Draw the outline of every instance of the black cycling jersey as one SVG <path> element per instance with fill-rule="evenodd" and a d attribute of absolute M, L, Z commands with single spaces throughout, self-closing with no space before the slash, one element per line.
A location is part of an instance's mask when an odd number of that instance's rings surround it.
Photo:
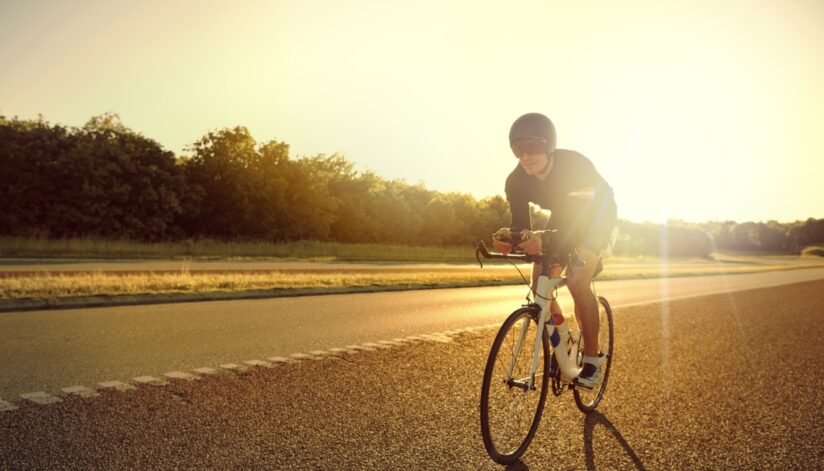
<path fill-rule="evenodd" d="M 530 175 L 519 165 L 511 172 L 506 181 L 505 191 L 510 206 L 511 220 L 510 230 L 517 232 L 523 229 L 532 229 L 529 207 L 530 202 L 552 212 L 546 228 L 557 229 L 564 238 L 564 245 L 575 243 L 583 243 L 595 251 L 604 248 L 616 219 L 616 211 L 612 189 L 596 170 L 592 162 L 580 153 L 558 148 L 553 154 L 552 168 L 544 181 Z"/>

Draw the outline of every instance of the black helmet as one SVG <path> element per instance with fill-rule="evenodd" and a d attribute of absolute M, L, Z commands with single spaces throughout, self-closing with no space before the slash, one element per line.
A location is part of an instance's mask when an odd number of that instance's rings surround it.
<path fill-rule="evenodd" d="M 509 135 L 510 146 L 512 146 L 516 140 L 523 139 L 534 139 L 545 141 L 547 155 L 551 154 L 556 148 L 556 132 L 553 124 L 549 118 L 542 114 L 538 113 L 527 113 L 520 117 L 512 124 Z"/>

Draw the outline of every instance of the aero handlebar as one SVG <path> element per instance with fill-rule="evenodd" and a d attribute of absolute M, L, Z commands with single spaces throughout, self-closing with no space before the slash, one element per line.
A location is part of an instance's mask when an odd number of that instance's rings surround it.
<path fill-rule="evenodd" d="M 532 255 L 521 253 L 514 254 L 514 253 L 507 254 L 496 252 L 490 252 L 482 240 L 476 245 L 476 258 L 482 269 L 483 265 L 481 260 L 481 256 L 487 259 L 504 259 L 512 261 L 533 262 L 533 263 L 542 261 L 548 256 L 544 255 Z"/>

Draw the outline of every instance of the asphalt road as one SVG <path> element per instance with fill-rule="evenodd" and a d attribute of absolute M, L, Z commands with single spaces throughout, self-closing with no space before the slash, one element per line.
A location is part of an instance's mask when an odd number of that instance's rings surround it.
<path fill-rule="evenodd" d="M 142 386 L 127 393 L 109 392 L 91 400 L 67 396 L 61 403 L 44 406 L 24 404 L 17 410 L 0 413 L 0 469 L 390 469 L 463 470 L 502 469 L 486 457 L 479 431 L 478 406 L 482 367 L 495 330 L 456 334 L 450 342 L 422 342 L 331 358 L 214 375 L 195 381 L 176 381 L 165 387 Z M 597 413 L 586 416 L 577 411 L 569 394 L 549 399 L 540 429 L 522 461 L 510 470 L 628 469 L 821 469 L 824 464 L 824 381 L 816 368 L 824 351 L 824 280 L 765 290 L 761 289 L 615 309 L 615 359 L 608 392 Z"/>
<path fill-rule="evenodd" d="M 161 376 L 168 372 L 280 356 L 493 323 L 497 324 L 523 300 L 526 288 L 509 286 L 492 288 L 469 288 L 232 301 L 224 301 L 0 314 L 0 400 L 17 401 L 20 394 L 38 391 L 58 394 L 62 388 L 77 385 L 93 387 L 100 382 L 115 380 L 127 382 L 132 378 L 146 375 Z M 824 278 L 824 268 L 723 276 L 597 282 L 597 290 L 618 307 L 664 299 L 760 287 Z M 563 293 L 567 312 L 571 312 L 569 294 Z"/>

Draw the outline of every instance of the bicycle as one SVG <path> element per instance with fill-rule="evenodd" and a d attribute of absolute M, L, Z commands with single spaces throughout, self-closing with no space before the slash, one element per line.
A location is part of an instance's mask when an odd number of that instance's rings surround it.
<path fill-rule="evenodd" d="M 506 254 L 490 252 L 481 240 L 476 248 L 476 258 L 483 268 L 480 255 L 488 259 L 505 259 L 509 261 L 540 262 L 543 269 L 537 279 L 537 289 L 527 294 L 527 303 L 517 309 L 504 321 L 493 342 L 485 368 L 480 401 L 481 428 L 484 444 L 490 457 L 499 464 L 512 464 L 525 452 L 538 428 L 550 383 L 554 397 L 560 396 L 567 390 L 572 390 L 576 405 L 584 413 L 593 412 L 603 397 L 608 381 L 613 353 L 613 318 L 609 302 L 602 296 L 597 296 L 600 322 L 599 339 L 601 354 L 605 356 L 601 364 L 601 375 L 598 383 L 590 390 L 576 384 L 576 379 L 581 370 L 583 355 L 583 338 L 576 323 L 564 321 L 556 325 L 552 320 L 549 311 L 550 302 L 557 297 L 557 290 L 567 284 L 566 277 L 549 278 L 549 255 Z M 533 349 L 522 348 L 531 341 Z M 534 302 L 529 298 L 534 293 Z"/>

